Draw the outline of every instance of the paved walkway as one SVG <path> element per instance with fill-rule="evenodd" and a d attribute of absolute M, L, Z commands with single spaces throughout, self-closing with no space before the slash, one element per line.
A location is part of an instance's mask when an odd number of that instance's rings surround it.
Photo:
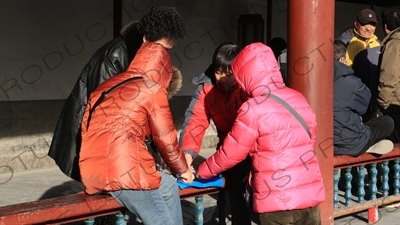
<path fill-rule="evenodd" d="M 82 185 L 66 176 L 57 168 L 39 169 L 38 170 L 14 173 L 6 173 L 0 175 L 0 206 L 13 204 L 64 195 L 71 193 L 77 192 L 82 190 Z M 218 225 L 218 216 L 216 204 L 217 195 L 204 196 L 204 207 L 205 205 L 204 217 L 205 225 Z M 399 205 L 393 205 L 389 208 L 380 208 L 381 220 L 376 224 L 383 225 L 400 225 L 400 210 Z M 363 225 L 368 224 L 366 219 L 368 215 L 364 212 L 334 220 L 335 224 L 344 225 Z M 194 212 L 193 208 L 194 200 L 182 200 L 182 206 L 184 214 L 185 225 L 194 224 Z M 197 162 L 203 158 L 211 155 L 215 150 L 206 148 L 198 158 Z M 226 222 L 230 225 L 230 218 L 229 203 L 227 203 L 226 211 L 227 215 Z M 142 224 L 140 223 L 131 221 L 129 225 Z M 257 224 L 257 218 L 255 215 L 253 224 Z"/>

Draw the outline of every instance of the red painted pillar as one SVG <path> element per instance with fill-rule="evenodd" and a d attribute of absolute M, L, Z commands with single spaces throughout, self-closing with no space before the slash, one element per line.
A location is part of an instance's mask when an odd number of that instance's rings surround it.
<path fill-rule="evenodd" d="M 333 46 L 332 42 L 334 37 L 334 0 L 288 0 L 288 73 L 290 77 L 290 81 L 289 86 L 301 92 L 305 95 L 317 116 L 317 143 L 316 150 L 324 180 L 326 195 L 326 201 L 321 204 L 321 209 L 322 225 L 329 225 L 334 224 L 333 209 Z"/>

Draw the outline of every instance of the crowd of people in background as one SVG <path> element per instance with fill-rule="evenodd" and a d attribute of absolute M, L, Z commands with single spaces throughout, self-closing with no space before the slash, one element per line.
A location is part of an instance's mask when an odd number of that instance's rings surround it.
<path fill-rule="evenodd" d="M 321 224 L 319 204 L 325 200 L 324 185 L 315 151 L 316 139 L 316 115 L 303 95 L 290 87 L 290 75 L 287 69 L 287 47 L 284 38 L 273 38 L 269 46 L 259 42 L 240 47 L 232 42 L 223 43 L 215 49 L 211 63 L 203 73 L 192 80 L 196 87 L 185 115 L 185 119 L 178 143 L 177 132 L 173 122 L 168 100 L 181 86 L 180 70 L 174 69 L 168 50 L 185 38 L 187 27 L 174 7 L 154 7 L 141 20 L 130 23 L 122 29 L 121 35 L 102 46 L 86 65 L 65 104 L 55 131 L 49 154 L 65 174 L 83 183 L 87 194 L 108 193 L 127 209 L 138 216 L 144 224 L 158 225 L 182 225 L 183 221 L 176 177 L 184 182 L 190 183 L 195 179 L 208 179 L 223 173 L 231 182 L 229 194 L 233 225 L 251 225 L 251 214 L 256 212 L 262 225 L 271 224 L 291 224 L 314 225 Z M 382 10 L 381 19 L 386 36 L 381 42 L 375 34 L 378 21 L 375 11 L 366 8 L 357 14 L 354 28 L 343 33 L 334 42 L 334 105 L 334 155 L 386 154 L 393 149 L 393 142 L 400 142 L 400 6 L 394 6 Z M 200 164 L 196 174 L 192 164 L 200 152 L 202 140 L 211 120 L 216 126 L 219 142 L 215 153 Z M 250 211 L 243 195 L 249 188 L 252 194 Z M 161 161 L 155 160 L 154 152 L 150 151 L 149 142 L 153 142 Z M 167 166 L 171 174 L 159 169 L 161 163 Z"/>
<path fill-rule="evenodd" d="M 335 59 L 334 90 L 334 155 L 346 155 L 357 156 L 367 152 L 382 154 L 387 153 L 393 149 L 393 143 L 400 142 L 400 71 L 399 67 L 400 59 L 399 51 L 400 47 L 399 39 L 400 33 L 400 6 L 392 6 L 384 9 L 381 14 L 381 24 L 379 24 L 375 11 L 368 9 L 361 10 L 356 16 L 354 27 L 341 33 L 334 42 Z M 290 78 L 287 67 L 287 49 L 283 49 L 277 57 L 281 72 L 286 84 L 290 85 Z M 381 42 L 375 34 L 376 26 L 381 26 L 386 36 Z M 281 45 L 276 45 L 271 40 L 272 48 L 279 49 Z"/>

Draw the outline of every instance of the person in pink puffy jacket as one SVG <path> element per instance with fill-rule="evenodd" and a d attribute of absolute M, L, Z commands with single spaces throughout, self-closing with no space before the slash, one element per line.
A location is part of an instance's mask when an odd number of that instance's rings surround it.
<path fill-rule="evenodd" d="M 272 50 L 264 44 L 258 42 L 246 46 L 235 59 L 232 64 L 232 71 L 239 85 L 251 97 L 240 108 L 235 122 L 219 150 L 199 165 L 197 176 L 205 179 L 213 177 L 241 162 L 249 154 L 252 161 L 252 166 L 248 181 L 254 194 L 252 198 L 254 212 L 258 213 L 262 225 L 285 224 L 313 225 L 321 223 L 319 204 L 325 200 L 325 190 L 315 150 L 316 140 L 316 117 L 305 97 L 299 92 L 285 86 Z"/>

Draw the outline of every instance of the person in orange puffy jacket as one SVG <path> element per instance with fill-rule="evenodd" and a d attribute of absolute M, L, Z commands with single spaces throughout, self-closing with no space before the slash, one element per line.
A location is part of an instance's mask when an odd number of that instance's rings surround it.
<path fill-rule="evenodd" d="M 175 178 L 157 170 L 155 160 L 145 145 L 145 139 L 150 136 L 165 164 L 185 182 L 193 182 L 194 176 L 189 169 L 183 153 L 178 144 L 177 135 L 169 106 L 167 90 L 172 86 L 180 87 L 171 83 L 172 77 L 172 61 L 168 51 L 173 47 L 174 43 L 183 39 L 186 33 L 186 28 L 178 13 L 174 7 L 153 7 L 150 12 L 141 19 L 138 28 L 141 32 L 150 31 L 157 26 L 162 32 L 146 32 L 143 43 L 126 71 L 104 81 L 91 94 L 82 119 L 82 145 L 79 160 L 80 171 L 85 190 L 87 194 L 108 193 L 114 197 L 118 202 L 140 218 L 145 225 L 183 225 L 183 219 L 178 188 Z"/>

